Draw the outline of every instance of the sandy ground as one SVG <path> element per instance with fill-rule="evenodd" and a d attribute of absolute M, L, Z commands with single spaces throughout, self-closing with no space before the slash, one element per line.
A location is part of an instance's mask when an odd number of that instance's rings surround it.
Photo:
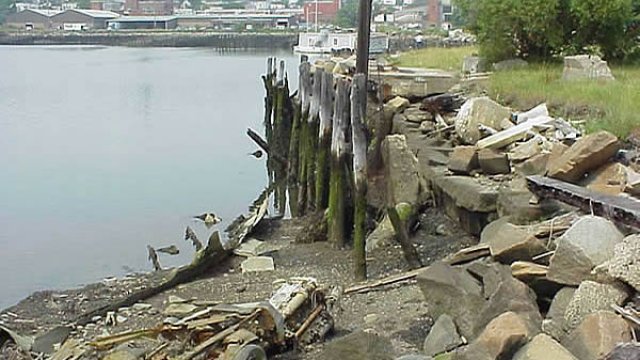
<path fill-rule="evenodd" d="M 167 317 L 162 312 L 170 296 L 221 303 L 252 302 L 270 298 L 275 280 L 299 276 L 314 277 L 325 287 L 340 286 L 344 288 L 354 284 L 350 251 L 334 249 L 329 243 L 298 244 L 293 241 L 302 227 L 303 219 L 289 220 L 265 220 L 256 230 L 252 237 L 265 241 L 269 247 L 275 264 L 275 271 L 269 272 L 242 274 L 240 264 L 243 258 L 234 256 L 218 266 L 217 271 L 191 283 L 184 284 L 147 300 L 153 307 L 142 310 L 130 308 L 119 312 L 127 319 L 114 327 L 108 327 L 108 333 L 157 326 Z M 339 302 L 339 311 L 335 316 L 334 338 L 359 329 L 369 329 L 390 339 L 397 355 L 419 351 L 432 323 L 421 293 L 415 283 L 405 282 L 362 294 L 344 295 Z M 138 289 L 158 283 L 168 275 L 168 271 L 133 276 L 123 279 L 105 281 L 79 289 L 56 292 L 48 291 L 35 293 L 15 306 L 0 313 L 0 322 L 22 334 L 33 335 L 70 322 L 79 315 Z M 419 252 L 422 262 L 426 265 L 476 241 L 467 235 L 439 211 L 429 208 L 420 217 L 420 226 L 412 238 Z M 408 270 L 399 245 L 393 242 L 368 254 L 368 279 L 376 279 Z M 293 350 L 275 357 L 281 359 L 314 359 L 322 349 L 321 343 L 302 350 Z M 75 335 L 90 338 L 107 334 L 103 319 L 96 319 L 95 323 L 78 328 Z"/>

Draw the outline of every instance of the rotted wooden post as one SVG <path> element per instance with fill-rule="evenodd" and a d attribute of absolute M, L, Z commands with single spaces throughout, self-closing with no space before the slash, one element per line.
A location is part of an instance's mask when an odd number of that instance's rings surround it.
<path fill-rule="evenodd" d="M 288 80 L 285 71 L 285 61 L 281 59 L 275 89 L 275 99 L 274 114 L 272 126 L 272 136 L 271 140 L 272 148 L 274 153 L 285 157 L 289 150 L 289 140 L 291 133 L 291 107 L 289 95 Z M 279 212 L 281 216 L 286 212 L 287 189 L 287 165 L 275 161 L 272 165 L 274 170 L 275 192 L 275 207 Z"/>
<path fill-rule="evenodd" d="M 318 145 L 319 112 L 320 112 L 322 77 L 323 72 L 322 68 L 317 67 L 314 72 L 313 79 L 313 84 L 310 107 L 307 125 L 308 125 L 308 131 L 306 155 L 307 177 L 307 210 L 312 211 L 316 210 L 315 197 L 316 161 L 316 153 Z"/>
<path fill-rule="evenodd" d="M 311 103 L 311 93 L 312 89 L 311 74 L 311 66 L 307 61 L 300 64 L 299 73 L 299 88 L 301 108 L 299 127 L 299 138 L 298 151 L 299 155 L 298 168 L 298 198 L 297 211 L 299 216 L 304 215 L 307 207 L 307 146 L 309 134 L 309 123 L 308 121 Z"/>
<path fill-rule="evenodd" d="M 293 113 L 289 146 L 289 159 L 287 180 L 288 184 L 289 206 L 292 217 L 297 217 L 300 215 L 298 209 L 299 181 L 299 153 L 300 131 L 300 123 L 302 108 L 301 100 L 292 98 L 290 99 L 293 109 Z"/>
<path fill-rule="evenodd" d="M 362 74 L 356 74 L 353 78 L 351 92 L 351 119 L 353 154 L 354 198 L 354 246 L 353 251 L 355 270 L 355 276 L 356 280 L 361 281 L 365 280 L 367 275 L 366 264 L 365 236 L 366 204 L 367 182 L 367 140 L 365 123 L 366 117 L 366 75 Z"/>
<path fill-rule="evenodd" d="M 270 145 L 273 131 L 272 119 L 274 104 L 274 86 L 276 75 L 276 59 L 270 56 L 267 60 L 267 72 L 262 77 L 266 93 L 264 100 L 265 105 L 264 122 L 266 142 Z M 270 156 L 267 156 L 267 172 L 270 185 L 273 181 L 273 168 L 272 164 L 273 162 Z"/>
<path fill-rule="evenodd" d="M 317 152 L 316 173 L 316 196 L 315 200 L 316 210 L 326 209 L 328 204 L 329 192 L 329 163 L 332 129 L 333 104 L 335 93 L 333 79 L 333 74 L 328 72 L 322 72 L 320 108 L 319 113 L 319 140 Z"/>
<path fill-rule="evenodd" d="M 335 94 L 333 124 L 330 153 L 330 178 L 328 224 L 328 239 L 335 247 L 342 248 L 346 240 L 346 231 L 345 227 L 346 221 L 346 196 L 347 181 L 345 171 L 348 152 L 346 139 L 349 123 L 349 102 L 350 86 L 347 80 L 340 78 L 337 81 L 337 89 Z"/>

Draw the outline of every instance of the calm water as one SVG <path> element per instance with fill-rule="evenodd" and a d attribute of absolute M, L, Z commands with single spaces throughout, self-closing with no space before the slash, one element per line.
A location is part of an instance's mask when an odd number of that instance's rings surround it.
<path fill-rule="evenodd" d="M 190 219 L 191 215 L 212 211 L 224 219 L 219 229 L 247 208 L 266 183 L 264 162 L 246 155 L 256 149 L 244 133 L 247 127 L 261 130 L 264 91 L 259 77 L 264 71 L 267 54 L 222 54 L 210 49 L 149 49 L 97 47 L 0 47 L 0 309 L 10 305 L 36 290 L 77 286 L 113 275 L 120 276 L 133 271 L 150 270 L 145 246 L 177 245 L 182 252 L 178 257 L 160 256 L 164 266 L 188 263 L 193 255 L 193 248 L 183 240 L 185 225 L 191 225 L 205 241 L 209 232 Z M 293 70 L 296 62 L 293 55 L 279 54 Z"/>

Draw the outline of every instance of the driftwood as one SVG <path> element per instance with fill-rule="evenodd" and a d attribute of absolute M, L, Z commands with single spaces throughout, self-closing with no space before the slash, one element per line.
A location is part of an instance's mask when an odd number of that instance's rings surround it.
<path fill-rule="evenodd" d="M 616 222 L 640 229 L 640 201 L 620 196 L 615 196 L 598 193 L 586 188 L 568 183 L 558 180 L 535 175 L 527 177 L 528 188 L 535 194 L 542 198 L 550 198 L 558 200 L 579 208 L 588 213 L 604 217 Z"/>
<path fill-rule="evenodd" d="M 382 279 L 367 283 L 356 285 L 345 289 L 344 294 L 346 295 L 354 293 L 365 293 L 376 289 L 380 287 L 414 279 L 422 270 L 426 269 L 426 267 L 413 270 L 400 274 L 390 276 Z"/>
<path fill-rule="evenodd" d="M 279 154 L 271 152 L 269 144 L 257 133 L 248 127 L 247 131 L 247 135 L 260 147 L 269 155 L 275 160 L 282 164 L 286 166 L 288 162 L 286 158 Z"/>
<path fill-rule="evenodd" d="M 354 249 L 353 249 L 355 268 L 355 279 L 362 280 L 366 279 L 366 251 L 365 247 L 366 237 L 365 231 L 366 213 L 367 175 L 367 140 L 365 123 L 367 95 L 365 74 L 356 74 L 353 79 L 351 93 L 351 119 L 353 154 L 353 170 L 355 190 L 354 219 Z"/>
<path fill-rule="evenodd" d="M 206 247 L 202 250 L 197 252 L 195 258 L 192 263 L 181 268 L 168 279 L 159 285 L 143 289 L 133 293 L 122 299 L 90 311 L 78 317 L 75 321 L 77 325 L 86 325 L 95 316 L 103 316 L 110 311 L 115 311 L 122 307 L 127 307 L 163 292 L 181 284 L 189 282 L 219 266 L 251 231 L 266 214 L 270 189 L 264 191 L 252 206 L 248 216 L 241 216 L 232 223 L 227 229 L 230 246 L 225 249 L 217 231 L 212 234 Z"/>

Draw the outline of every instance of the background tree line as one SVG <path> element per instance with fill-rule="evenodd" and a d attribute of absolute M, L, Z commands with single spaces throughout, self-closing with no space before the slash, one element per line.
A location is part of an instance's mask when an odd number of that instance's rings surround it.
<path fill-rule="evenodd" d="M 640 0 L 458 0 L 454 0 L 457 8 L 456 19 L 468 29 L 477 35 L 481 54 L 492 62 L 517 57 L 539 60 L 544 60 L 559 56 L 583 53 L 599 54 L 610 60 L 620 60 L 636 61 L 640 60 L 639 38 L 640 34 Z"/>

